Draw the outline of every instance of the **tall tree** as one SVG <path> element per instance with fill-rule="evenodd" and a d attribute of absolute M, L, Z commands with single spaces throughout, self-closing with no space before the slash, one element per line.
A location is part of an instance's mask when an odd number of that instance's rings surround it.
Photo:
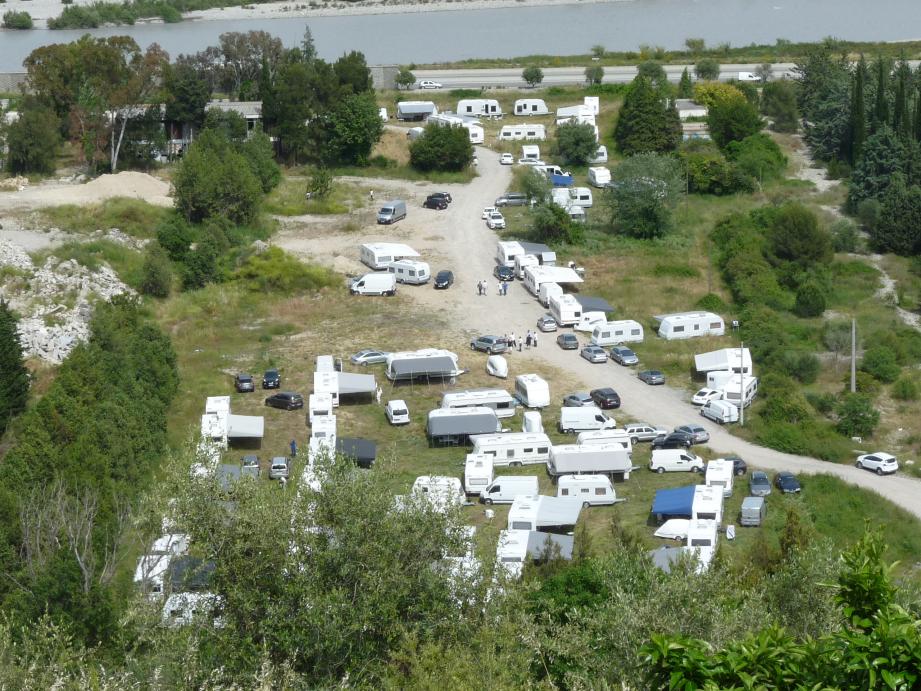
<path fill-rule="evenodd" d="M 867 74 L 867 64 L 862 54 L 856 66 L 854 77 L 851 103 L 849 149 L 847 158 L 851 166 L 855 165 L 861 156 L 867 135 L 866 120 L 865 87 L 865 81 Z"/>
<path fill-rule="evenodd" d="M 18 323 L 16 318 L 5 301 L 0 300 L 0 436 L 4 433 L 12 419 L 25 409 L 29 388 L 29 373 L 24 364 L 22 349 L 17 329 Z"/>
<path fill-rule="evenodd" d="M 677 97 L 684 99 L 691 98 L 693 95 L 693 84 L 687 67 L 685 67 L 680 78 L 677 89 Z"/>
<path fill-rule="evenodd" d="M 339 80 L 340 85 L 344 93 L 361 94 L 373 90 L 373 84 L 370 72 L 368 68 L 364 54 L 358 51 L 352 51 L 338 59 L 333 65 L 333 69 Z"/>
<path fill-rule="evenodd" d="M 919 89 L 915 96 L 913 127 L 913 135 L 916 142 L 921 142 L 921 89 Z"/>
<path fill-rule="evenodd" d="M 888 92 L 890 72 L 888 63 L 881 55 L 875 63 L 876 75 L 876 93 L 874 110 L 873 125 L 874 132 L 888 125 L 889 121 L 889 115 Z"/>
<path fill-rule="evenodd" d="M 906 140 L 911 136 L 912 126 L 910 107 L 909 101 L 912 75 L 911 70 L 904 58 L 898 62 L 895 72 L 896 89 L 893 110 L 893 128 L 899 136 Z"/>
<path fill-rule="evenodd" d="M 54 172 L 55 160 L 60 143 L 59 129 L 60 123 L 52 109 L 43 105 L 33 97 L 27 96 L 20 107 L 18 119 L 7 126 L 5 131 L 7 151 L 5 164 L 8 171 L 14 174 L 27 173 L 38 173 L 49 174 Z"/>
<path fill-rule="evenodd" d="M 868 138 L 852 173 L 848 194 L 847 206 L 853 213 L 862 200 L 869 199 L 880 201 L 891 183 L 894 174 L 903 172 L 906 159 L 904 144 L 887 125 Z"/>
<path fill-rule="evenodd" d="M 223 84 L 225 90 L 242 100 L 259 93 L 258 81 L 264 64 L 268 64 L 270 77 L 274 78 L 276 71 L 281 63 L 284 51 L 281 40 L 264 31 L 251 31 L 247 33 L 235 32 L 222 33 L 219 38 L 220 49 L 217 58 L 224 70 L 225 78 Z"/>
<path fill-rule="evenodd" d="M 652 86 L 646 78 L 639 76 L 633 81 L 618 117 L 614 132 L 614 137 L 620 151 L 627 155 L 649 152 L 666 153 L 676 149 L 681 137 L 681 129 L 680 120 L 673 105 L 669 105 Z"/>
<path fill-rule="evenodd" d="M 211 90 L 207 81 L 188 63 L 178 63 L 168 70 L 165 81 L 166 101 L 166 107 L 165 116 L 167 120 L 182 123 L 188 123 L 196 130 L 202 126 L 205 116 L 205 108 L 211 95 Z"/>
<path fill-rule="evenodd" d="M 310 62 L 317 57 L 317 52 L 310 27 L 308 24 L 305 28 L 303 36 L 300 45 L 300 57 L 303 62 Z"/>

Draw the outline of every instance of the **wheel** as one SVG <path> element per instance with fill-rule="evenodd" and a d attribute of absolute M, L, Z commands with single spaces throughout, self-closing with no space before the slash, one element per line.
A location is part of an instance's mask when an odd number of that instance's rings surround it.
<path fill-rule="evenodd" d="M 699 473 L 703 472 L 703 468 L 698 466 L 692 468 L 692 471 L 699 474 Z"/>
<path fill-rule="evenodd" d="M 883 474 L 883 472 L 881 468 L 877 468 L 876 471 L 875 471 L 878 476 L 882 476 Z"/>
<path fill-rule="evenodd" d="M 470 348 L 473 352 L 474 351 L 476 350 L 475 345 L 471 343 Z"/>
<path fill-rule="evenodd" d="M 492 505 L 493 504 L 493 500 L 491 498 L 488 498 L 484 499 L 484 504 L 488 505 Z"/>
<path fill-rule="evenodd" d="M 737 470 L 735 473 L 736 476 L 743 476 L 745 473 L 745 471 L 740 469 L 741 470 Z"/>
<path fill-rule="evenodd" d="M 661 474 L 665 472 L 665 470 L 663 466 L 661 466 L 656 469 L 656 470 L 657 473 Z"/>
<path fill-rule="evenodd" d="M 366 361 L 362 361 L 360 366 L 367 367 L 369 363 Z"/>
<path fill-rule="evenodd" d="M 572 429 L 568 429 L 563 431 L 566 433 L 569 434 L 574 434 L 576 430 Z"/>
<path fill-rule="evenodd" d="M 522 465 L 520 461 L 510 462 L 510 467 L 521 467 L 521 465 Z"/>
<path fill-rule="evenodd" d="M 637 444 L 639 440 L 635 437 L 631 437 L 631 443 L 632 445 L 636 445 Z"/>
<path fill-rule="evenodd" d="M 582 504 L 583 509 L 584 508 L 587 509 L 591 506 L 590 502 L 586 501 Z"/>
<path fill-rule="evenodd" d="M 857 461 L 856 463 L 856 467 L 859 469 L 863 469 L 863 465 L 861 461 Z"/>

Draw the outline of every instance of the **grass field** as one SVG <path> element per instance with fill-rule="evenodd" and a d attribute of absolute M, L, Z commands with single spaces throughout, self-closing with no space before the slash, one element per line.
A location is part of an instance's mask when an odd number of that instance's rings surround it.
<path fill-rule="evenodd" d="M 340 182 L 333 182 L 329 194 L 322 198 L 307 199 L 306 192 L 310 182 L 309 178 L 295 177 L 284 177 L 281 182 L 266 198 L 263 207 L 267 213 L 285 216 L 294 216 L 310 214 L 322 215 L 343 214 L 363 207 L 368 197 L 368 190 L 356 185 Z"/>
<path fill-rule="evenodd" d="M 156 225 L 170 213 L 169 209 L 151 205 L 141 200 L 123 197 L 114 197 L 100 204 L 86 206 L 70 205 L 63 205 L 44 209 L 40 212 L 46 224 L 57 227 L 65 231 L 76 233 L 90 233 L 96 230 L 107 230 L 111 228 L 117 228 L 128 235 L 139 238 L 149 238 L 154 236 Z"/>

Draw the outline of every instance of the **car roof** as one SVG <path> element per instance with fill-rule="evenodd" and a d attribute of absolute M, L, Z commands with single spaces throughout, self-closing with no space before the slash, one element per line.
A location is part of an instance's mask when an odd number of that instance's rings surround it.
<path fill-rule="evenodd" d="M 751 477 L 752 480 L 756 480 L 767 479 L 767 475 L 765 472 L 761 471 L 753 471 Z"/>
<path fill-rule="evenodd" d="M 895 459 L 895 456 L 886 452 L 875 452 L 866 455 L 873 456 L 882 460 L 886 460 Z"/>
<path fill-rule="evenodd" d="M 602 394 L 616 393 L 616 391 L 611 387 L 604 387 L 593 390 L 593 391 Z"/>

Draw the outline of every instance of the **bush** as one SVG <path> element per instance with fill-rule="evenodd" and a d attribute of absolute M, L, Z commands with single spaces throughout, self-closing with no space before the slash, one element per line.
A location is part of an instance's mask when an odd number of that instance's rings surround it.
<path fill-rule="evenodd" d="M 904 401 L 914 401 L 918 399 L 919 395 L 919 389 L 915 381 L 907 377 L 900 377 L 893 385 L 891 389 L 891 396 L 897 400 Z"/>
<path fill-rule="evenodd" d="M 755 438 L 758 443 L 769 448 L 782 452 L 800 455 L 807 454 L 809 448 L 803 428 L 796 424 L 779 422 L 766 425 L 756 433 Z"/>
<path fill-rule="evenodd" d="M 159 225 L 156 232 L 157 242 L 166 252 L 170 259 L 179 262 L 183 261 L 196 237 L 196 231 L 191 225 L 178 215 L 174 215 Z"/>
<path fill-rule="evenodd" d="M 588 124 L 567 123 L 557 127 L 557 147 L 564 164 L 580 166 L 585 165 L 594 155 L 598 148 L 598 144 L 595 135 L 594 128 Z"/>
<path fill-rule="evenodd" d="M 306 264 L 277 247 L 271 247 L 262 252 L 250 255 L 234 273 L 233 278 L 245 284 L 249 289 L 267 293 L 291 294 L 297 292 L 314 291 L 337 283 L 336 275 L 330 270 L 324 267 Z"/>
<path fill-rule="evenodd" d="M 817 378 L 822 365 L 815 354 L 803 351 L 786 351 L 782 358 L 782 363 L 786 372 L 803 384 L 812 384 Z"/>
<path fill-rule="evenodd" d="M 146 295 L 163 298 L 169 296 L 172 283 L 172 271 L 167 253 L 157 243 L 150 243 L 145 253 L 140 286 L 140 292 Z"/>
<path fill-rule="evenodd" d="M 737 91 L 737 95 L 716 98 L 713 104 L 709 108 L 708 117 L 708 125 L 712 139 L 721 147 L 727 146 L 730 142 L 742 140 L 759 132 L 763 126 L 763 122 L 755 106 L 746 99 L 744 95 Z"/>
<path fill-rule="evenodd" d="M 803 424 L 812 419 L 812 415 L 809 404 L 803 395 L 794 389 L 789 390 L 785 395 L 777 395 L 769 397 L 761 409 L 761 418 L 769 422 L 778 423 Z"/>
<path fill-rule="evenodd" d="M 824 393 L 806 392 L 806 398 L 816 411 L 826 416 L 833 411 L 837 402 L 836 395 L 829 393 Z"/>
<path fill-rule="evenodd" d="M 866 350 L 861 361 L 860 366 L 861 371 L 866 372 L 871 375 L 877 380 L 884 383 L 891 383 L 895 381 L 901 373 L 901 369 L 898 364 L 895 353 L 888 346 L 875 346 Z"/>
<path fill-rule="evenodd" d="M 200 288 L 209 283 L 217 282 L 220 276 L 218 264 L 218 251 L 211 242 L 202 242 L 193 250 L 187 253 L 183 260 L 183 288 L 188 289 Z"/>
<path fill-rule="evenodd" d="M 783 176 L 787 163 L 787 159 L 777 144 L 767 134 L 757 133 L 737 142 L 730 142 L 726 148 L 727 157 L 745 173 L 760 182 L 767 180 L 778 179 Z"/>
<path fill-rule="evenodd" d="M 31 173 L 49 174 L 53 172 L 60 141 L 59 128 L 59 121 L 52 110 L 41 105 L 29 98 L 20 110 L 20 118 L 5 127 L 7 149 L 6 164 L 7 170 L 12 174 Z"/>
<path fill-rule="evenodd" d="M 470 165 L 473 159 L 473 147 L 469 140 L 468 130 L 460 126 L 445 126 L 433 124 L 429 124 L 424 131 L 410 146 L 410 162 L 413 168 L 424 172 L 433 171 L 462 171 Z"/>
<path fill-rule="evenodd" d="M 881 212 L 881 203 L 876 199 L 865 199 L 858 204 L 857 209 L 857 218 L 865 230 L 872 233 L 876 228 L 878 224 Z"/>
<path fill-rule="evenodd" d="M 856 252 L 858 245 L 858 236 L 855 224 L 849 219 L 842 218 L 834 222 L 830 227 L 830 231 L 835 252 L 844 253 L 852 253 Z"/>
<path fill-rule="evenodd" d="M 721 297 L 713 293 L 708 293 L 699 299 L 695 304 L 697 309 L 719 313 L 726 313 L 729 309 L 729 307 Z"/>
<path fill-rule="evenodd" d="M 263 192 L 268 193 L 278 185 L 281 180 L 281 171 L 274 159 L 273 147 L 269 137 L 260 131 L 253 133 L 242 145 L 241 152 L 245 157 L 251 170 L 259 181 Z"/>
<path fill-rule="evenodd" d="M 869 396 L 859 394 L 847 394 L 835 409 L 839 418 L 836 428 L 840 433 L 848 437 L 864 437 L 872 435 L 879 422 L 880 414 L 875 408 Z"/>
<path fill-rule="evenodd" d="M 798 316 L 806 318 L 817 317 L 823 314 L 826 308 L 826 296 L 824 291 L 820 285 L 814 280 L 808 280 L 799 287 L 797 291 L 793 310 Z"/>
<path fill-rule="evenodd" d="M 855 374 L 855 384 L 856 392 L 868 395 L 874 397 L 879 393 L 881 386 L 879 382 L 870 374 L 866 372 L 858 370 Z M 845 393 L 850 393 L 850 374 L 846 373 L 842 378 Z"/>
<path fill-rule="evenodd" d="M 754 188 L 752 179 L 729 162 L 716 146 L 708 142 L 690 142 L 681 147 L 679 154 L 685 168 L 689 192 L 716 195 L 732 194 L 741 191 L 751 192 Z"/>
<path fill-rule="evenodd" d="M 761 97 L 761 112 L 771 120 L 771 129 L 784 133 L 794 133 L 798 129 L 800 117 L 796 96 L 796 84 L 788 79 L 766 83 L 763 87 Z"/>
<path fill-rule="evenodd" d="M 27 30 L 33 28 L 33 21 L 29 13 L 25 11 L 11 11 L 4 13 L 2 23 L 2 27 L 6 29 L 19 30 Z"/>
<path fill-rule="evenodd" d="M 712 58 L 706 58 L 701 60 L 695 65 L 694 70 L 696 77 L 701 80 L 714 81 L 718 79 L 720 74 L 720 63 L 716 60 Z"/>
<path fill-rule="evenodd" d="M 532 232 L 534 237 L 543 242 L 554 242 L 565 241 L 571 244 L 580 244 L 584 238 L 583 226 L 572 221 L 565 209 L 553 203 L 537 205 L 533 211 Z"/>
<path fill-rule="evenodd" d="M 604 193 L 609 217 L 609 226 L 617 232 L 634 238 L 651 239 L 666 236 L 673 228 L 673 210 L 681 193 L 682 185 L 680 165 L 674 158 L 662 154 L 649 153 L 632 156 L 615 168 L 612 174 L 614 184 Z"/>

